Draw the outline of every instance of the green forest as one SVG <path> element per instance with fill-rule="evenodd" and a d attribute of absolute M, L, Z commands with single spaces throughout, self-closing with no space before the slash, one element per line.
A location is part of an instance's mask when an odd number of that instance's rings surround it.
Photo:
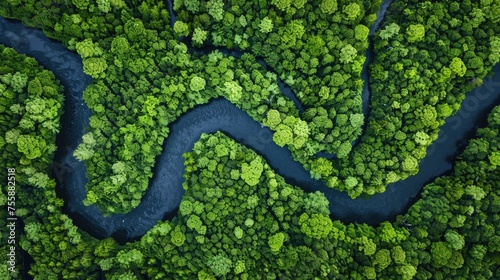
<path fill-rule="evenodd" d="M 376 20 L 382 0 L 172 0 L 173 19 L 164 0 L 8 0 L 0 2 L 0 16 L 40 30 L 83 58 L 83 71 L 94 80 L 83 92 L 83 99 L 92 112 L 86 132 L 73 156 L 85 163 L 87 179 L 85 205 L 95 205 L 108 215 L 128 213 L 140 203 L 155 170 L 155 162 L 170 131 L 168 126 L 187 112 L 218 97 L 226 99 L 274 132 L 272 139 L 279 147 L 287 147 L 313 178 L 356 198 L 385 192 L 387 186 L 416 174 L 429 146 L 437 140 L 441 125 L 458 111 L 467 93 L 484 83 L 500 60 L 500 0 L 433 1 L 396 0 L 391 3 L 379 27 L 370 38 L 370 27 Z M 16 272 L 9 272 L 8 211 L 1 211 L 0 279 L 22 279 L 27 275 L 35 279 L 479 279 L 500 279 L 500 103 L 495 107 L 454 159 L 453 170 L 424 186 L 417 201 L 394 219 L 373 226 L 362 223 L 347 223 L 331 218 L 328 199 L 320 192 L 307 192 L 289 183 L 266 163 L 265 158 L 223 133 L 204 134 L 184 157 L 184 195 L 174 218 L 161 220 L 139 239 L 120 244 L 112 237 L 97 239 L 76 225 L 63 209 L 65 201 L 56 194 L 57 184 L 53 174 L 56 137 L 60 130 L 66 89 L 53 73 L 32 58 L 0 44 L 0 162 L 3 172 L 0 205 L 6 210 L 15 197 L 17 223 Z M 278 87 L 279 80 L 290 87 L 305 109 L 301 111 Z M 371 90 L 369 115 L 364 114 L 361 93 L 366 82 Z M 374 56 L 369 66 L 369 81 L 364 81 L 361 74 L 372 43 Z M 7 177 L 15 167 L 15 196 Z M 331 159 L 316 156 L 320 151 L 337 155 Z M 239 50 L 241 58 L 222 50 Z"/>

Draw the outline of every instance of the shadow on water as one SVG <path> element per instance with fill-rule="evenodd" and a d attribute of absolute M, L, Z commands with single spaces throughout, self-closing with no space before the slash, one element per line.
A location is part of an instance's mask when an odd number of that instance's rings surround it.
<path fill-rule="evenodd" d="M 65 211 L 79 227 L 98 238 L 112 236 L 120 242 L 137 240 L 160 220 L 174 217 L 184 193 L 182 186 L 184 170 L 184 161 L 182 154 L 190 151 L 202 133 L 223 132 L 265 158 L 268 164 L 289 183 L 296 185 L 307 191 L 322 191 L 330 202 L 330 210 L 333 218 L 348 222 L 366 223 L 374 225 L 386 220 L 390 220 L 415 201 L 423 185 L 451 169 L 452 165 L 449 159 L 457 152 L 457 143 L 475 127 L 476 118 L 484 118 L 493 105 L 498 103 L 500 87 L 495 81 L 500 81 L 500 72 L 497 65 L 493 79 L 486 79 L 482 86 L 468 94 L 458 113 L 448 119 L 442 128 L 438 140 L 428 148 L 426 157 L 420 162 L 420 173 L 405 180 L 389 185 L 386 192 L 352 200 L 347 194 L 330 189 L 321 181 L 311 179 L 309 172 L 299 163 L 294 161 L 289 150 L 278 146 L 272 141 L 272 131 L 255 121 L 244 112 L 226 100 L 216 99 L 206 104 L 197 106 L 169 125 L 170 133 L 163 146 L 163 153 L 157 157 L 154 175 L 150 182 L 149 187 L 138 206 L 129 213 L 105 216 L 96 205 L 86 206 L 82 204 L 86 194 L 86 180 L 84 163 L 76 160 L 72 155 L 86 130 L 91 112 L 82 100 L 82 91 L 92 80 L 83 73 L 81 58 L 76 54 L 64 48 L 60 43 L 47 39 L 41 31 L 28 28 L 21 24 L 0 18 L 0 43 L 13 47 L 19 52 L 34 57 L 43 66 L 53 71 L 65 87 L 65 111 L 61 119 L 62 127 L 57 139 L 58 150 L 54 162 L 53 172 L 58 184 L 58 193 L 65 198 Z"/>

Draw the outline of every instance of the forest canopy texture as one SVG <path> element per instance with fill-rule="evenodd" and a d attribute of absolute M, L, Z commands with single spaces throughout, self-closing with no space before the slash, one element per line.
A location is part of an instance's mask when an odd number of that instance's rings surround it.
<path fill-rule="evenodd" d="M 73 156 L 85 162 L 87 179 L 85 205 L 95 205 L 108 215 L 129 212 L 139 204 L 152 177 L 156 159 L 169 132 L 169 125 L 188 111 L 215 98 L 224 98 L 273 131 L 272 141 L 291 150 L 294 159 L 310 171 L 311 177 L 325 182 L 331 188 L 346 192 L 353 198 L 384 192 L 387 185 L 418 173 L 420 163 L 447 118 L 457 112 L 467 92 L 480 85 L 500 59 L 500 1 L 393 1 L 377 31 L 370 36 L 370 27 L 375 21 L 381 0 L 282 0 L 224 1 L 172 0 L 173 19 L 164 1 L 147 0 L 9 0 L 0 2 L 0 15 L 39 29 L 82 57 L 84 72 L 94 80 L 83 92 L 85 102 L 92 112 L 88 128 Z M 185 156 L 185 193 L 175 217 L 159 222 L 139 239 L 121 244 L 111 237 L 100 240 L 74 225 L 73 220 L 63 212 L 64 201 L 56 195 L 56 182 L 52 175 L 55 138 L 60 128 L 64 91 L 56 77 L 33 59 L 0 45 L 0 152 L 2 169 L 17 168 L 17 215 L 22 222 L 17 246 L 33 261 L 9 277 L 20 278 L 22 269 L 35 279 L 431 279 L 500 279 L 500 106 L 495 107 L 455 161 L 453 171 L 424 186 L 419 200 L 394 220 L 375 226 L 355 223 L 347 224 L 330 217 L 329 202 L 321 192 L 309 193 L 287 182 L 268 165 L 263 157 L 221 132 L 203 135 Z M 363 108 L 363 84 L 368 82 L 371 92 L 368 113 Z M 369 80 L 364 81 L 361 72 L 370 52 L 375 54 L 369 66 Z M 0 205 L 7 205 L 7 187 L 2 184 Z M 280 83 L 289 87 L 298 100 L 280 90 Z M 7 252 L 7 234 L 2 229 L 2 252 Z M 7 212 L 0 213 L 0 226 L 6 229 Z M 1 254 L 0 270 L 7 271 L 6 256 Z M 330 159 L 316 156 L 320 151 L 336 155 Z"/>

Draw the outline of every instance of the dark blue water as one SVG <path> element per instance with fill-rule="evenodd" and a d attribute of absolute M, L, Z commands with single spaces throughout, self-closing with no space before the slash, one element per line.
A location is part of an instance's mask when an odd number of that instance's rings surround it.
<path fill-rule="evenodd" d="M 94 236 L 101 238 L 113 235 L 123 240 L 136 238 L 142 235 L 160 220 L 174 215 L 184 193 L 182 187 L 184 168 L 182 154 L 190 151 L 202 133 L 210 133 L 221 131 L 263 156 L 274 170 L 285 178 L 287 182 L 298 186 L 307 191 L 322 191 L 330 202 L 330 209 L 333 218 L 348 222 L 358 221 L 373 224 L 392 219 L 408 207 L 417 197 L 422 186 L 436 177 L 450 170 L 452 166 L 452 160 L 459 146 L 476 128 L 475 124 L 486 116 L 493 106 L 499 103 L 500 83 L 493 81 L 500 81 L 500 70 L 497 65 L 493 79 L 486 79 L 483 85 L 468 94 L 459 111 L 455 116 L 450 117 L 442 128 L 439 139 L 429 147 L 427 157 L 421 161 L 419 173 L 405 180 L 388 186 L 386 192 L 366 198 L 351 199 L 347 194 L 327 188 L 323 182 L 311 179 L 308 171 L 293 160 L 289 150 L 278 146 L 272 140 L 272 131 L 264 127 L 228 101 L 219 99 L 213 100 L 208 104 L 199 106 L 185 114 L 169 126 L 171 135 L 165 140 L 163 154 L 157 158 L 154 176 L 139 206 L 129 213 L 105 217 L 97 206 L 84 206 L 86 180 L 84 163 L 76 160 L 72 155 L 81 140 L 87 126 L 90 113 L 82 98 L 82 91 L 92 80 L 83 73 L 81 58 L 76 54 L 66 49 L 59 43 L 46 38 L 41 31 L 25 27 L 21 24 L 0 18 L 0 43 L 14 48 L 19 52 L 35 58 L 40 64 L 54 72 L 65 88 L 65 112 L 61 119 L 62 127 L 57 139 L 58 149 L 54 163 L 54 175 L 57 179 L 59 192 L 65 199 L 65 212 L 72 217 L 76 224 Z"/>

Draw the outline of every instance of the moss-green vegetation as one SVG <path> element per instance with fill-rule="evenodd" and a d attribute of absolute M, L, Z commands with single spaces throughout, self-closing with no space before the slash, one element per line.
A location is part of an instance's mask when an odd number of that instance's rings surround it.
<path fill-rule="evenodd" d="M 427 146 L 434 141 L 445 118 L 456 112 L 467 91 L 478 85 L 500 59 L 500 4 L 497 0 L 450 2 L 393 1 L 382 27 L 374 36 L 375 59 L 371 66 L 371 115 L 365 120 L 362 114 L 360 75 L 368 46 L 368 29 L 381 1 L 301 0 L 275 0 L 271 1 L 173 0 L 177 20 L 173 28 L 163 1 L 83 0 L 1 1 L 0 15 L 23 20 L 24 24 L 39 28 L 82 56 L 84 71 L 94 79 L 83 95 L 92 112 L 89 129 L 74 156 L 86 162 L 88 182 L 86 204 L 95 204 L 108 213 L 126 213 L 138 204 L 147 187 L 156 158 L 169 131 L 166 126 L 188 110 L 219 96 L 227 99 L 276 132 L 272 139 L 280 146 L 288 145 L 295 158 L 311 170 L 311 176 L 354 196 L 384 191 L 387 184 L 416 173 Z M 76 227 L 61 210 L 63 201 L 55 196 L 55 181 L 48 176 L 62 107 L 61 87 L 51 73 L 40 68 L 35 61 L 0 46 L 0 144 L 3 170 L 14 165 L 18 173 L 18 214 L 24 225 L 19 245 L 35 259 L 29 273 L 39 279 L 93 279 L 103 274 L 110 279 L 258 279 L 445 279 L 499 279 L 500 253 L 498 227 L 500 220 L 500 107 L 491 112 L 487 128 L 481 129 L 455 164 L 453 175 L 440 178 L 424 188 L 421 199 L 393 223 L 385 222 L 375 227 L 330 220 L 327 199 L 320 193 L 309 194 L 283 181 L 261 157 L 222 134 L 204 135 L 186 157 L 185 194 L 176 217 L 159 223 L 138 241 L 119 246 L 113 239 L 95 240 Z M 240 59 L 214 51 L 205 56 L 189 50 L 188 45 L 199 47 L 212 46 L 242 50 L 245 54 Z M 302 114 L 278 89 L 277 77 L 289 85 L 306 108 Z M 313 156 L 320 151 L 336 153 L 338 159 L 330 160 Z M 351 148 L 365 121 L 369 122 L 359 145 Z M 256 62 L 262 57 L 274 74 Z M 6 216 L 1 214 L 0 226 L 5 227 Z M 3 188 L 0 205 L 7 204 Z"/>
<path fill-rule="evenodd" d="M 172 278 L 181 279 L 273 279 L 332 279 L 336 278 L 349 279 L 440 279 L 444 277 L 489 279 L 498 277 L 499 236 L 495 230 L 500 218 L 499 197 L 499 169 L 491 163 L 491 157 L 499 152 L 500 106 L 490 115 L 488 128 L 481 129 L 458 161 L 452 175 L 439 178 L 424 188 L 421 199 L 393 223 L 385 222 L 377 227 L 354 224 L 346 225 L 330 219 L 327 199 L 320 193 L 307 194 L 298 188 L 285 183 L 282 177 L 274 173 L 260 156 L 236 143 L 223 134 L 203 135 L 193 151 L 186 155 L 186 192 L 176 217 L 170 221 L 159 223 L 136 243 L 128 244 L 122 254 L 134 255 L 126 262 L 120 261 L 120 254 L 96 259 L 109 276 L 120 274 L 143 274 L 156 279 Z M 244 179 L 248 172 L 262 173 L 257 182 L 248 182 Z M 227 147 L 227 152 L 220 156 L 215 151 L 218 144 Z M 475 146 L 476 142 L 490 143 L 479 153 Z"/>
<path fill-rule="evenodd" d="M 0 196 L 0 206 L 6 210 L 8 205 L 15 209 L 16 229 L 15 244 L 7 242 L 10 231 L 2 230 L 2 243 L 0 247 L 3 252 L 0 267 L 3 276 L 9 275 L 14 279 L 21 279 L 22 270 L 31 270 L 30 274 L 45 279 L 44 275 L 51 275 L 57 279 L 59 274 L 81 279 L 90 274 L 87 268 L 92 266 L 92 251 L 86 242 L 91 242 L 87 234 L 78 230 L 70 219 L 61 211 L 64 201 L 55 195 L 56 181 L 50 177 L 53 155 L 56 149 L 55 138 L 60 126 L 59 119 L 62 112 L 63 100 L 62 87 L 51 72 L 42 68 L 33 58 L 18 54 L 14 50 L 0 45 L 0 141 L 1 155 L 0 166 L 6 177 L 8 169 L 15 169 L 15 201 L 7 191 L 12 185 L 3 180 Z M 15 273 L 9 274 L 7 270 L 7 254 L 10 250 L 10 246 L 15 246 Z M 23 249 L 35 260 L 31 267 L 23 267 Z M 0 225 L 2 229 L 8 229 L 7 224 L 8 211 L 2 210 L 0 214 Z"/>

